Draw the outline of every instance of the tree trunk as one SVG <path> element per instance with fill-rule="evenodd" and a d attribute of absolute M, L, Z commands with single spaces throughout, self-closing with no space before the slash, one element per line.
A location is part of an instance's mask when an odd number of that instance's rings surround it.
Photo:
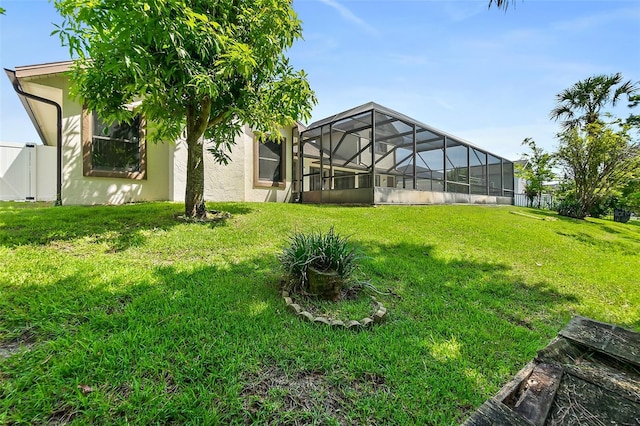
<path fill-rule="evenodd" d="M 185 217 L 194 218 L 202 218 L 206 217 L 206 209 L 204 201 L 204 142 L 202 137 L 206 128 L 208 122 L 211 104 L 209 99 L 205 99 L 198 104 L 197 107 L 187 107 L 187 170 L 185 196 Z"/>

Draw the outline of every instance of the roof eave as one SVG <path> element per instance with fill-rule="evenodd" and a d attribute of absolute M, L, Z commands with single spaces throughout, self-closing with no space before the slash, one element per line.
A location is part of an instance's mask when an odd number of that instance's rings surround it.
<path fill-rule="evenodd" d="M 35 128 L 40 138 L 44 145 L 48 145 L 47 141 L 42 130 L 42 127 L 38 121 L 32 108 L 30 104 L 25 96 L 19 93 L 18 88 L 20 88 L 20 85 L 17 74 L 17 71 L 11 70 L 5 68 L 4 70 L 8 77 L 15 91 L 27 113 Z"/>
<path fill-rule="evenodd" d="M 17 78 L 24 78 L 56 74 L 62 73 L 68 71 L 73 63 L 73 61 L 61 61 L 49 63 L 21 66 L 16 67 L 15 72 Z"/>

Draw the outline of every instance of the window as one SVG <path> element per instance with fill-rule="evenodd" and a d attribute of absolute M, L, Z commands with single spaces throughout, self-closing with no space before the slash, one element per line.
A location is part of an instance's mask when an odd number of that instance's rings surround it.
<path fill-rule="evenodd" d="M 91 113 L 84 109 L 83 114 L 83 126 L 82 130 L 83 144 L 83 176 L 124 178 L 133 179 L 146 179 L 146 142 L 144 137 L 143 122 L 140 116 L 135 117 L 131 123 L 114 123 L 110 125 L 105 124 L 95 113 Z"/>
<path fill-rule="evenodd" d="M 269 140 L 262 142 L 255 140 L 255 170 L 254 174 L 255 186 L 276 187 L 285 187 L 285 178 L 286 138 L 279 141 Z"/>

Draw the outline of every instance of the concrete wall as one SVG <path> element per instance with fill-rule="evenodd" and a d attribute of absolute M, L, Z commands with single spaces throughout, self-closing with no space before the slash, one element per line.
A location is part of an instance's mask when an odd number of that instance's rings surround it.
<path fill-rule="evenodd" d="M 473 204 L 498 204 L 509 205 L 513 204 L 513 198 L 509 197 L 482 195 L 462 194 L 446 192 L 437 192 L 376 187 L 374 195 L 375 199 L 375 204 L 450 204 L 454 203 Z"/>
<path fill-rule="evenodd" d="M 0 143 L 0 200 L 14 200 L 55 201 L 56 165 L 56 148 L 41 145 Z"/>

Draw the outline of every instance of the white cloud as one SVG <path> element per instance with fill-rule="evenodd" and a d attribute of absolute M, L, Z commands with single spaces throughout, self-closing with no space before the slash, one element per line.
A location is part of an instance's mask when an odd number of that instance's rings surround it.
<path fill-rule="evenodd" d="M 334 0 L 318 0 L 321 2 L 329 6 L 338 11 L 342 18 L 346 20 L 355 24 L 365 31 L 371 35 L 377 35 L 379 34 L 378 30 L 373 27 L 361 18 L 356 15 L 343 5 Z"/>

